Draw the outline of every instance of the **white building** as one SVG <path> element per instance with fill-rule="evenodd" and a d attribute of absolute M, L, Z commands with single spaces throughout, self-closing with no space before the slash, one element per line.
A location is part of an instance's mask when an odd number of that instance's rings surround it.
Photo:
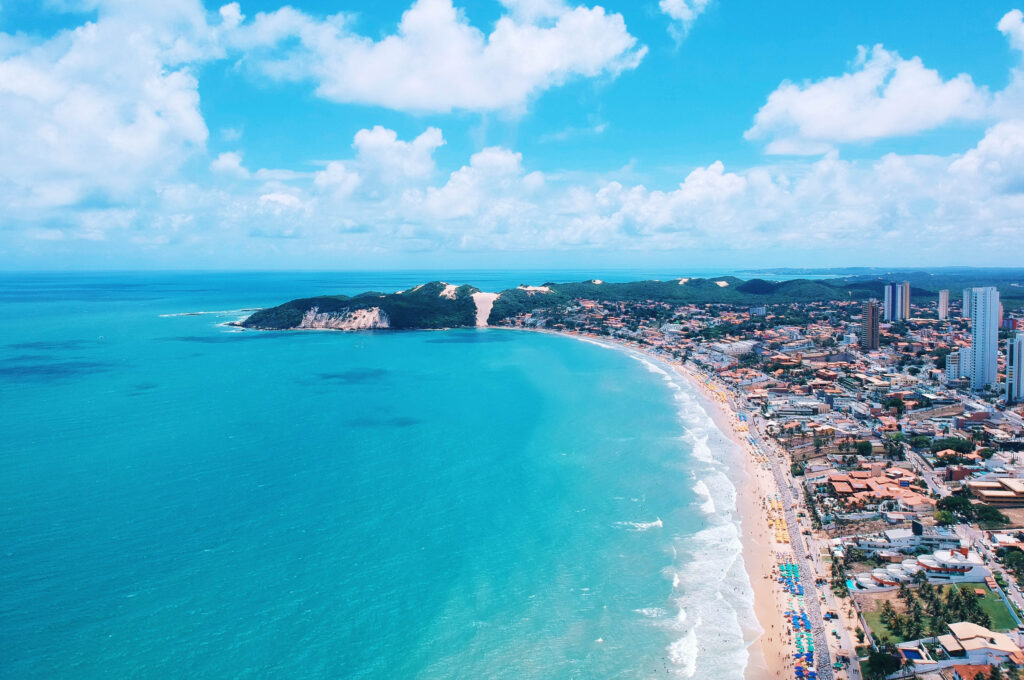
<path fill-rule="evenodd" d="M 970 350 L 970 368 L 971 390 L 980 390 L 998 382 L 998 334 L 1000 307 L 998 290 L 994 287 L 970 288 L 969 307 L 966 314 L 971 318 L 972 330 L 972 342 Z"/>
<path fill-rule="evenodd" d="M 937 311 L 939 320 L 945 320 L 948 318 L 949 300 L 949 290 L 940 290 L 938 293 L 938 304 Z"/>
<path fill-rule="evenodd" d="M 930 581 L 973 581 L 978 582 L 982 581 L 991 574 L 981 555 L 976 552 L 962 548 L 958 549 L 939 549 L 928 555 L 922 555 L 917 558 L 917 564 L 924 570 Z"/>
<path fill-rule="evenodd" d="M 951 382 L 959 380 L 961 376 L 961 351 L 954 351 L 946 356 L 945 367 L 945 378 L 947 382 Z"/>
<path fill-rule="evenodd" d="M 884 320 L 888 322 L 896 322 L 904 320 L 909 317 L 910 303 L 910 285 L 908 281 L 901 283 L 896 283 L 886 284 L 884 288 L 884 301 L 883 306 Z"/>
<path fill-rule="evenodd" d="M 1007 362 L 1006 402 L 1011 403 L 1024 401 L 1024 332 L 1018 332 L 1015 338 L 1007 339 L 1007 351 L 1006 356 Z"/>

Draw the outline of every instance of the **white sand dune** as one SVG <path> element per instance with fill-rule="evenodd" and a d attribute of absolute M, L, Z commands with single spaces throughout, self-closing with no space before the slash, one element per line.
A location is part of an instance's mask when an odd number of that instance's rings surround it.
<path fill-rule="evenodd" d="M 445 287 L 439 294 L 440 297 L 444 297 L 450 299 L 455 299 L 458 286 L 451 284 L 445 284 Z"/>
<path fill-rule="evenodd" d="M 471 295 L 476 305 L 476 326 L 485 328 L 488 324 L 488 319 L 493 307 L 494 301 L 501 295 L 497 293 L 478 292 Z"/>

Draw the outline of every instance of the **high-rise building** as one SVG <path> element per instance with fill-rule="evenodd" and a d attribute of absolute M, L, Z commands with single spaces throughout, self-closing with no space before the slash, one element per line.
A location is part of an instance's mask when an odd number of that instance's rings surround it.
<path fill-rule="evenodd" d="M 861 348 L 867 350 L 875 350 L 879 349 L 879 306 L 876 300 L 872 299 L 865 302 L 862 309 L 859 342 Z"/>
<path fill-rule="evenodd" d="M 908 281 L 901 283 L 891 283 L 884 286 L 884 303 L 883 307 L 885 321 L 890 322 L 897 322 L 909 318 L 910 312 L 910 285 Z"/>
<path fill-rule="evenodd" d="M 995 287 L 981 287 L 971 289 L 969 297 L 968 315 L 971 320 L 972 338 L 970 352 L 970 374 L 972 390 L 980 390 L 987 386 L 996 384 L 998 380 L 998 355 L 999 293 Z"/>
<path fill-rule="evenodd" d="M 959 380 L 961 376 L 960 367 L 961 358 L 959 351 L 954 351 L 946 356 L 945 369 L 945 377 L 947 382 Z"/>
<path fill-rule="evenodd" d="M 939 320 L 945 320 L 948 318 L 949 300 L 949 290 L 940 290 L 938 293 L 938 306 L 937 311 Z"/>
<path fill-rule="evenodd" d="M 1007 403 L 1012 403 L 1024 401 L 1024 333 L 1017 333 L 1016 337 L 1008 339 L 1006 352 L 1007 366 L 1006 399 Z"/>

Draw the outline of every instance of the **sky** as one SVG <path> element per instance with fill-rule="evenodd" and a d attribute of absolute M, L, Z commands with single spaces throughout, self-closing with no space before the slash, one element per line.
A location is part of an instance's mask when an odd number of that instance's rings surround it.
<path fill-rule="evenodd" d="M 630 267 L 1024 266 L 1024 3 L 946 0 L 833 2 L 738 0 L 339 0 L 333 2 L 254 0 L 206 4 L 200 0 L 0 0 L 0 269 L 328 269 Z"/>

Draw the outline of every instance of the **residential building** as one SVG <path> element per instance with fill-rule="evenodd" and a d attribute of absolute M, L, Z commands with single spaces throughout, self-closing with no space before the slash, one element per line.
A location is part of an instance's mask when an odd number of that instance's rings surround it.
<path fill-rule="evenodd" d="M 979 287 L 970 290 L 968 313 L 971 323 L 970 371 L 971 389 L 977 391 L 997 383 L 998 354 L 999 294 L 995 287 Z"/>
<path fill-rule="evenodd" d="M 961 351 L 954 351 L 946 356 L 945 365 L 945 378 L 947 382 L 953 382 L 959 380 L 961 376 Z"/>
<path fill-rule="evenodd" d="M 864 303 L 861 318 L 860 341 L 860 347 L 865 350 L 875 350 L 879 349 L 879 307 L 877 301 L 872 299 Z"/>
<path fill-rule="evenodd" d="M 1012 662 L 1016 664 L 1024 663 L 1024 654 L 1008 635 L 992 631 L 982 626 L 968 622 L 947 624 L 951 634 L 938 636 L 938 642 L 950 657 L 965 659 L 971 664 L 984 664 L 1001 665 L 1007 662 Z"/>
<path fill-rule="evenodd" d="M 937 311 L 939 320 L 945 320 L 948 318 L 949 302 L 949 290 L 943 290 L 938 291 L 938 306 Z"/>
<path fill-rule="evenodd" d="M 1014 403 L 1024 401 L 1024 333 L 1017 333 L 1015 337 L 1007 340 L 1006 355 L 1007 364 L 1006 397 L 1007 403 Z"/>
<path fill-rule="evenodd" d="M 887 284 L 884 288 L 884 303 L 883 307 L 884 315 L 884 320 L 888 322 L 895 322 L 902 321 L 910 317 L 910 285 L 908 281 L 902 283 L 893 283 Z"/>

